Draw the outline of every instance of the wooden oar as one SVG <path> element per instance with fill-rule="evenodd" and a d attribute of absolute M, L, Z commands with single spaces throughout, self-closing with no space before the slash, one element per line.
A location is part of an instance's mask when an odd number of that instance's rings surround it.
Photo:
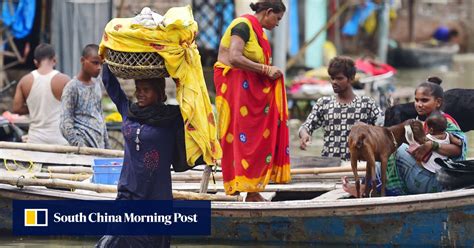
<path fill-rule="evenodd" d="M 75 189 L 79 189 L 93 191 L 100 193 L 117 193 L 117 186 L 112 185 L 92 184 L 93 183 L 80 182 L 58 179 L 34 179 L 21 177 L 7 176 L 0 176 L 0 183 L 2 183 L 20 187 L 27 186 L 43 186 L 57 188 Z M 173 190 L 173 198 L 177 200 L 199 200 L 222 201 L 243 201 L 243 197 L 239 196 L 214 195 L 179 191 Z"/>
<path fill-rule="evenodd" d="M 112 150 L 95 148 L 85 147 L 67 146 L 44 144 L 21 143 L 15 142 L 8 142 L 0 141 L 0 148 L 9 149 L 18 149 L 36 151 L 46 152 L 65 153 L 73 153 L 87 155 L 91 155 L 111 157 L 123 157 L 124 152 L 119 150 Z"/>

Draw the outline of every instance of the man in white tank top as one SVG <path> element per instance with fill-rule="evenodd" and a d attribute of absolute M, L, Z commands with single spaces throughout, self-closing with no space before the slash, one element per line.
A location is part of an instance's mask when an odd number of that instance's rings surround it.
<path fill-rule="evenodd" d="M 30 123 L 29 128 L 27 142 L 31 143 L 68 145 L 68 143 L 61 133 L 59 128 L 59 124 L 61 109 L 61 101 L 62 92 L 65 86 L 70 79 L 67 75 L 61 73 L 54 69 L 56 62 L 55 52 L 53 48 L 50 44 L 40 44 L 35 48 L 34 55 L 34 63 L 38 69 L 22 77 L 17 86 L 13 102 L 13 112 L 19 114 L 29 114 Z"/>

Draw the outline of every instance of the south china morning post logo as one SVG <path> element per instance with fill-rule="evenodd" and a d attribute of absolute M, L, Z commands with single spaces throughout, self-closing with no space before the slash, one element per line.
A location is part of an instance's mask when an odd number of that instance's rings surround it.
<path fill-rule="evenodd" d="M 48 225 L 48 209 L 24 209 L 24 226 L 27 227 L 47 227 Z"/>
<path fill-rule="evenodd" d="M 14 235 L 194 235 L 211 235 L 211 205 L 209 201 L 131 201 L 123 200 L 89 201 L 69 200 L 39 201 L 13 200 L 12 217 L 13 231 Z"/>

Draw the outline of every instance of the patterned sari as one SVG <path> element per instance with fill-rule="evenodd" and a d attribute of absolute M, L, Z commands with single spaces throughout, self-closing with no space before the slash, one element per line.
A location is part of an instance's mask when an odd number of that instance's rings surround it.
<path fill-rule="evenodd" d="M 217 114 L 220 141 L 223 151 L 222 163 L 221 163 L 226 194 L 232 194 L 236 192 L 258 192 L 263 190 L 270 180 L 279 183 L 290 182 L 289 145 L 288 115 L 286 93 L 283 78 L 272 81 L 271 79 L 258 73 L 239 69 L 217 62 L 214 67 L 214 79 L 217 95 L 216 100 Z M 242 20 L 252 27 L 254 37 L 258 42 L 247 42 L 244 49 L 263 52 L 264 64 L 270 64 L 271 50 L 270 45 L 259 22 L 254 16 L 246 15 L 238 19 Z M 221 42 L 230 40 L 230 32 L 226 32 Z M 259 47 L 248 47 L 259 43 Z M 235 21 L 229 28 L 235 27 Z"/>

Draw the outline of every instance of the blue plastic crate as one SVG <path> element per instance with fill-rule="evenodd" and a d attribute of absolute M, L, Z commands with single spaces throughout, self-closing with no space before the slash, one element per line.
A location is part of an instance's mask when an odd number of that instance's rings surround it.
<path fill-rule="evenodd" d="M 99 159 L 94 159 L 94 163 L 92 166 L 93 172 L 92 183 L 102 184 L 117 185 L 120 175 L 123 164 L 123 158 L 101 158 Z"/>

